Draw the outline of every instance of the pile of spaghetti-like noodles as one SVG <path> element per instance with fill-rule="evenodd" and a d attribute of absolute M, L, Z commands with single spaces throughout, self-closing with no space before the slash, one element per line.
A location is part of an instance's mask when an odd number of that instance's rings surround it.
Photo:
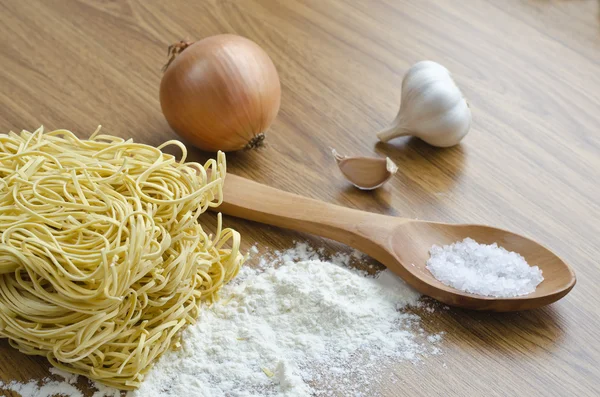
<path fill-rule="evenodd" d="M 162 353 L 178 343 L 179 330 L 196 320 L 202 302 L 213 298 L 220 287 L 236 275 L 243 261 L 239 252 L 240 236 L 235 230 L 221 228 L 220 215 L 214 239 L 207 235 L 197 219 L 208 207 L 220 205 L 226 168 L 223 152 L 203 166 L 197 163 L 185 163 L 186 147 L 178 141 L 170 141 L 157 148 L 95 132 L 89 140 L 81 140 L 69 131 L 61 130 L 45 133 L 41 128 L 35 132 L 0 134 L 0 337 L 7 337 L 11 345 L 27 354 L 46 356 L 55 367 L 83 375 L 120 389 L 131 389 L 137 387 L 152 364 Z M 160 150 L 169 144 L 179 146 L 183 153 L 180 161 Z"/>

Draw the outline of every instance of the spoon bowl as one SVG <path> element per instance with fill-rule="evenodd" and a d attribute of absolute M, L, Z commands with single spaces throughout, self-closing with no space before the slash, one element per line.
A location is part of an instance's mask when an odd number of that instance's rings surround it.
<path fill-rule="evenodd" d="M 505 311 L 512 311 L 530 309 L 549 304 L 565 296 L 575 286 L 576 278 L 574 272 L 563 260 L 547 248 L 529 238 L 501 229 L 480 225 L 459 225 L 419 221 L 411 221 L 400 224 L 392 234 L 393 257 L 411 274 L 400 275 L 405 279 L 414 278 L 410 284 L 422 293 L 432 297 L 449 305 L 478 310 Z M 429 249 L 434 245 L 448 245 L 462 240 L 468 237 L 482 244 L 497 244 L 505 249 L 521 254 L 531 266 L 537 266 L 542 270 L 544 279 L 531 294 L 514 297 L 501 298 L 471 294 L 446 285 L 437 280 L 426 267 L 426 263 L 429 258 Z"/>
<path fill-rule="evenodd" d="M 476 310 L 509 311 L 532 309 L 552 303 L 566 295 L 576 284 L 576 276 L 570 266 L 548 249 L 533 240 L 505 230 L 481 225 L 437 223 L 383 215 L 338 206 L 275 189 L 228 173 L 223 192 L 224 200 L 217 210 L 230 215 L 271 225 L 314 234 L 341 242 L 359 250 L 379 261 L 420 292 L 449 305 Z M 521 254 L 531 266 L 539 266 L 543 273 L 544 279 L 531 294 L 516 297 L 500 298 L 471 294 L 445 285 L 433 277 L 426 267 L 430 248 L 434 245 L 448 245 L 468 237 L 482 244 L 496 243 L 508 250 Z"/>

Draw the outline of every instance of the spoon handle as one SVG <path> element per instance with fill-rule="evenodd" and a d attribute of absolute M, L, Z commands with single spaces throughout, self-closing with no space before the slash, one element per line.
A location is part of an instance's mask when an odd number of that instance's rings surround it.
<path fill-rule="evenodd" d="M 390 233 L 396 226 L 410 220 L 352 209 L 289 193 L 231 174 L 227 174 L 224 186 L 224 202 L 216 209 L 225 214 L 262 223 L 326 237 L 348 245 L 376 258 L 382 257 L 383 251 L 390 245 Z"/>

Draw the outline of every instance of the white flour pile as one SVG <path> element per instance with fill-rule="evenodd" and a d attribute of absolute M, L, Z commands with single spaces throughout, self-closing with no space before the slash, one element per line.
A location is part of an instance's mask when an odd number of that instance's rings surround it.
<path fill-rule="evenodd" d="M 351 260 L 350 255 L 339 255 L 325 262 L 304 244 L 298 244 L 295 249 L 276 254 L 274 258 L 261 258 L 259 269 L 245 267 L 237 278 L 221 291 L 221 300 L 203 311 L 197 324 L 184 331 L 181 350 L 166 353 L 146 376 L 139 390 L 129 393 L 129 397 L 175 397 L 186 396 L 219 397 L 279 396 L 284 397 L 309 396 L 368 396 L 378 380 L 376 373 L 382 364 L 405 360 L 417 360 L 421 355 L 440 353 L 436 345 L 441 339 L 440 335 L 426 335 L 419 325 L 419 316 L 401 311 L 406 305 L 416 305 L 419 295 L 389 271 L 382 272 L 375 278 L 344 266 Z M 65 386 L 72 387 L 73 379 L 66 379 Z M 95 395 L 115 393 L 107 389 Z"/>
<path fill-rule="evenodd" d="M 430 249 L 430 258 L 427 263 L 427 267 L 436 279 L 447 285 L 469 293 L 497 297 L 509 297 L 525 295 L 535 291 L 537 285 L 543 281 L 542 271 L 536 266 L 531 267 L 521 255 L 498 246 L 496 243 L 490 245 L 480 244 L 469 237 L 462 241 L 442 247 L 435 245 Z"/>

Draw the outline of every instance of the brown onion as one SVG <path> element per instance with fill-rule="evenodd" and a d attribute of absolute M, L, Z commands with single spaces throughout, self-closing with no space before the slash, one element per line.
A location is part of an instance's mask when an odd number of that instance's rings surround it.
<path fill-rule="evenodd" d="M 194 43 L 182 42 L 170 47 L 171 58 L 167 66 L 160 85 L 160 101 L 162 110 L 170 126 L 183 138 L 199 148 L 208 151 L 232 151 L 259 146 L 264 138 L 264 133 L 275 119 L 280 105 L 281 89 L 277 71 L 273 63 L 265 51 L 255 43 L 248 39 L 235 35 L 225 34 L 206 38 Z"/>

